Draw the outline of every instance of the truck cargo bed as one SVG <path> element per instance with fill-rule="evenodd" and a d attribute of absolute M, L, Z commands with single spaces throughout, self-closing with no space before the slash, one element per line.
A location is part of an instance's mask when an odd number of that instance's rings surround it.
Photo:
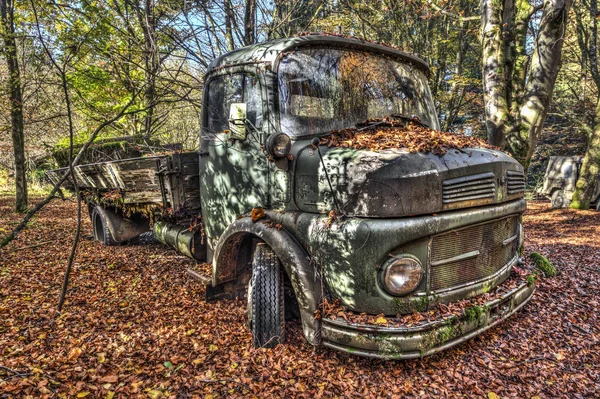
<path fill-rule="evenodd" d="M 91 191 L 98 195 L 117 190 L 123 203 L 130 205 L 152 204 L 163 206 L 165 210 L 170 208 L 173 215 L 200 210 L 199 171 L 198 156 L 196 152 L 185 152 L 172 154 L 112 161 L 76 166 L 75 171 L 78 187 L 82 190 Z M 67 167 L 46 172 L 47 176 L 52 183 L 56 184 L 68 170 Z M 73 182 L 70 175 L 63 186 L 68 189 L 73 189 Z"/>

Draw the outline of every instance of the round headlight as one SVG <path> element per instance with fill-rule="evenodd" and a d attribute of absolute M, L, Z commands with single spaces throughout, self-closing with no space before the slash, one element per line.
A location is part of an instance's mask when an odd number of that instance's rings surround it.
<path fill-rule="evenodd" d="M 387 292 L 395 296 L 404 296 L 415 290 L 419 285 L 423 276 L 423 269 L 421 263 L 414 257 L 406 255 L 402 255 L 388 260 L 384 266 L 382 278 L 383 285 Z"/>
<path fill-rule="evenodd" d="M 270 136 L 267 140 L 267 147 L 268 151 L 273 157 L 278 158 L 283 158 L 287 156 L 291 148 L 291 140 L 289 136 L 283 133 L 277 133 Z"/>

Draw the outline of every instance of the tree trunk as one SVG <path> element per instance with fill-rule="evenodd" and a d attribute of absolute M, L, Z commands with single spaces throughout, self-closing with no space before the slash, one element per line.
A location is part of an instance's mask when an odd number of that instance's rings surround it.
<path fill-rule="evenodd" d="M 244 19 L 244 44 L 249 45 L 254 44 L 256 40 L 256 0 L 246 0 L 246 5 Z"/>
<path fill-rule="evenodd" d="M 586 152 L 584 156 L 570 207 L 574 209 L 589 209 L 590 203 L 594 200 L 593 196 L 600 173 L 600 99 L 598 99 L 595 111 L 593 128 L 588 140 L 588 144 Z M 597 0 L 591 0 L 587 6 L 591 23 L 586 25 L 582 20 L 583 14 L 578 13 L 578 42 L 582 55 L 582 74 L 584 82 L 586 74 L 585 67 L 586 61 L 590 60 L 588 67 L 598 90 L 600 90 L 600 74 L 598 68 L 597 56 L 598 12 L 598 5 Z M 584 40 L 586 34 L 589 38 L 589 43 Z"/>
<path fill-rule="evenodd" d="M 227 48 L 229 52 L 235 49 L 235 45 L 233 33 L 233 25 L 235 16 L 231 2 L 231 0 L 224 0 L 225 20 L 225 33 L 227 44 Z"/>
<path fill-rule="evenodd" d="M 11 124 L 15 170 L 15 179 L 16 193 L 15 210 L 18 212 L 23 212 L 27 210 L 28 204 L 25 151 L 22 94 L 14 27 L 14 2 L 11 0 L 0 0 L 1 35 L 3 39 L 4 48 L 3 52 L 5 56 L 9 78 L 11 113 Z"/>
<path fill-rule="evenodd" d="M 600 99 L 597 104 L 595 112 L 594 127 L 592 134 L 589 138 L 587 150 L 583 159 L 570 207 L 574 209 L 589 209 L 590 203 L 594 200 L 593 196 L 600 173 Z"/>
<path fill-rule="evenodd" d="M 543 12 L 540 22 L 539 32 L 531 63 L 530 69 L 521 108 L 518 114 L 518 122 L 507 138 L 507 146 L 515 158 L 521 162 L 524 167 L 528 168 L 532 156 L 540 136 L 551 100 L 555 81 L 559 71 L 563 43 L 570 0 L 545 0 L 543 8 Z"/>
<path fill-rule="evenodd" d="M 527 0 L 482 0 L 482 32 L 484 99 L 488 140 L 491 144 L 506 147 L 527 170 L 542 129 L 550 103 L 555 81 L 559 70 L 567 16 L 571 0 L 544 0 L 540 22 L 531 62 L 525 52 L 527 25 L 534 12 Z"/>
<path fill-rule="evenodd" d="M 143 0 L 143 6 L 136 4 L 135 7 L 137 13 L 138 19 L 144 38 L 144 49 L 143 47 L 144 61 L 145 86 L 144 93 L 144 103 L 147 110 L 144 115 L 143 120 L 143 136 L 148 139 L 151 135 L 154 122 L 154 109 L 156 102 L 156 81 L 159 70 L 158 48 L 156 34 L 156 25 L 155 4 L 155 0 Z"/>
<path fill-rule="evenodd" d="M 482 0 L 482 18 L 481 27 L 482 31 L 483 67 L 484 105 L 486 124 L 489 143 L 496 146 L 502 146 L 510 124 L 510 117 L 507 100 L 507 83 L 505 66 L 506 54 L 503 38 L 503 4 L 497 1 L 489 0 Z"/>
<path fill-rule="evenodd" d="M 466 36 L 466 22 L 462 20 L 459 23 L 458 51 L 456 57 L 456 63 L 454 73 L 453 81 L 450 92 L 450 97 L 447 108 L 445 111 L 445 117 L 442 129 L 444 131 L 449 131 L 457 116 L 460 108 L 460 105 L 464 96 L 464 84 L 462 80 L 464 59 L 468 48 L 468 42 Z"/>
<path fill-rule="evenodd" d="M 527 33 L 530 15 L 532 15 L 533 9 L 527 0 L 516 0 L 515 19 L 515 31 L 513 44 L 511 47 L 512 68 L 511 84 L 510 88 L 511 92 L 510 109 L 515 111 L 521 108 L 526 85 L 527 72 L 529 67 L 530 59 L 526 52 L 527 38 Z"/>

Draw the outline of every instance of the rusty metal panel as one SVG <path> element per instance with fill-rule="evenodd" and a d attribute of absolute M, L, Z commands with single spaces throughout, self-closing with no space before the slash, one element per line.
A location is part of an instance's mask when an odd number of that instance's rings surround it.
<path fill-rule="evenodd" d="M 434 291 L 458 286 L 490 276 L 501 269 L 515 256 L 517 248 L 518 220 L 515 215 L 488 223 L 469 227 L 433 237 L 430 250 L 430 290 Z"/>

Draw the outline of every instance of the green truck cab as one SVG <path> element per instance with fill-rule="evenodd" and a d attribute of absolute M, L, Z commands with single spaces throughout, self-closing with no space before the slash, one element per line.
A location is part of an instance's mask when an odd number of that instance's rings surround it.
<path fill-rule="evenodd" d="M 444 350 L 478 334 L 512 315 L 532 297 L 536 286 L 531 282 L 508 287 L 498 297 L 481 307 L 474 318 L 471 312 L 410 325 L 366 323 L 323 316 L 323 303 L 338 303 L 343 311 L 387 318 L 429 310 L 502 288 L 519 260 L 518 251 L 523 239 L 521 216 L 526 208 L 523 166 L 503 152 L 485 148 L 451 149 L 443 155 L 408 151 L 402 148 L 377 151 L 320 145 L 320 138 L 330 132 L 355 126 L 361 122 L 391 115 L 408 116 L 435 130 L 440 128 L 427 81 L 428 67 L 422 60 L 386 46 L 348 38 L 313 35 L 271 41 L 233 51 L 213 61 L 206 72 L 199 157 L 187 154 L 149 158 L 143 166 L 152 172 L 140 173 L 141 166 L 123 166 L 135 160 L 77 168 L 91 195 L 90 210 L 96 217 L 96 237 L 102 241 L 119 242 L 149 227 L 131 216 L 125 217 L 101 201 L 102 193 L 116 184 L 124 203 L 156 204 L 155 237 L 189 256 L 212 263 L 212 276 L 206 292 L 208 300 L 231 297 L 248 297 L 247 313 L 255 347 L 285 342 L 285 317 L 299 314 L 305 339 L 310 343 L 375 358 L 414 358 Z M 107 169 L 121 177 L 110 184 Z M 193 216 L 199 229 L 187 228 Z M 128 184 L 126 176 L 136 176 L 136 184 Z"/>

